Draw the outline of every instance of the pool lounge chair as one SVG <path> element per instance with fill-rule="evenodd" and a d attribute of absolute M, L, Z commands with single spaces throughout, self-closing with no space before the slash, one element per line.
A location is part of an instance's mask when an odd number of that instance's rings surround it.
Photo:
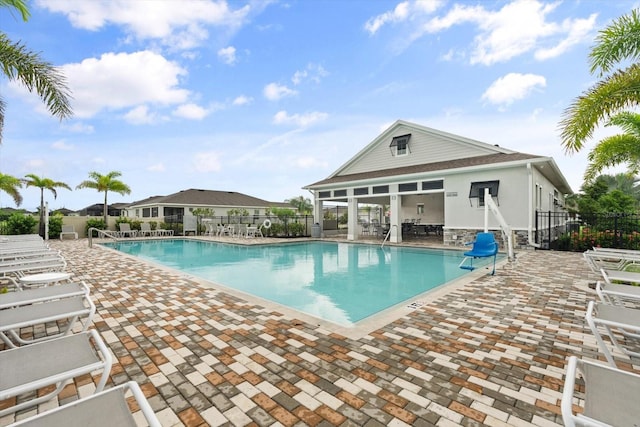
<path fill-rule="evenodd" d="M 475 241 L 465 244 L 468 245 L 473 245 L 471 251 L 463 252 L 464 258 L 459 266 L 460 268 L 472 271 L 476 269 L 473 265 L 473 260 L 479 258 L 484 258 L 493 257 L 493 269 L 491 274 L 495 275 L 495 267 L 498 248 L 498 244 L 495 240 L 493 233 L 487 232 L 477 233 Z M 470 260 L 470 264 L 465 264 L 466 260 Z"/>
<path fill-rule="evenodd" d="M 78 238 L 78 234 L 75 230 L 73 225 L 63 225 L 62 227 L 62 231 L 60 232 L 59 239 L 62 240 L 64 236 L 68 235 L 72 236 L 76 241 Z"/>
<path fill-rule="evenodd" d="M 66 336 L 28 346 L 0 351 L 0 401 L 31 392 L 50 386 L 55 385 L 55 389 L 51 392 L 42 396 L 13 405 L 0 410 L 0 417 L 50 400 L 62 391 L 67 381 L 79 376 L 102 370 L 102 374 L 96 388 L 96 392 L 102 391 L 108 379 L 112 363 L 111 353 L 95 329 L 87 332 Z"/>
<path fill-rule="evenodd" d="M 131 392 L 146 421 L 147 425 L 151 427 L 161 427 L 160 423 L 136 381 L 130 381 L 121 385 L 89 396 L 23 420 L 11 425 L 17 427 L 68 427 L 72 421 L 76 426 L 110 427 L 114 426 L 123 427 L 134 427 L 138 425 L 129 409 L 124 393 Z"/>
<path fill-rule="evenodd" d="M 151 225 L 148 223 L 144 222 L 140 224 L 140 229 L 138 233 L 138 235 L 143 236 L 150 236 L 148 237 L 156 236 L 158 235 L 157 231 L 151 229 Z"/>
<path fill-rule="evenodd" d="M 608 347 L 605 343 L 599 330 L 599 326 L 604 330 L 612 344 L 625 354 L 629 356 L 640 357 L 640 353 L 632 350 L 623 344 L 620 338 L 616 336 L 616 332 L 620 333 L 626 338 L 634 340 L 640 339 L 640 310 L 621 306 L 598 303 L 590 300 L 585 317 L 588 325 L 596 340 L 597 345 L 604 355 L 608 363 L 613 367 L 617 366 L 613 357 Z"/>
<path fill-rule="evenodd" d="M 85 282 L 74 282 L 72 283 L 65 283 L 53 286 L 49 286 L 13 292 L 9 292 L 0 296 L 0 309 L 3 309 L 32 304 L 45 301 L 76 296 L 89 295 L 89 288 Z"/>
<path fill-rule="evenodd" d="M 137 230 L 132 230 L 129 223 L 121 223 L 117 225 L 119 229 L 118 233 L 118 237 L 136 237 L 137 233 Z"/>
<path fill-rule="evenodd" d="M 625 303 L 630 302 L 640 308 L 640 286 L 633 286 L 626 284 L 610 283 L 599 281 L 597 281 L 595 290 L 601 301 L 604 303 L 612 305 L 625 305 Z"/>
<path fill-rule="evenodd" d="M 578 359 L 572 355 L 568 361 L 567 370 L 561 403 L 561 412 L 565 427 L 582 426 L 637 426 L 640 419 L 640 407 L 637 400 L 640 393 L 640 375 L 595 363 Z M 584 395 L 574 399 L 576 378 L 579 370 L 584 381 Z M 584 409 L 582 413 L 573 413 L 573 401 L 584 399 Z"/>
<path fill-rule="evenodd" d="M 598 274 L 602 268 L 613 270 L 623 270 L 628 264 L 640 263 L 640 252 L 636 251 L 622 250 L 612 250 L 599 248 L 597 251 L 594 247 L 594 250 L 588 250 L 583 253 L 583 257 L 592 271 Z"/>
<path fill-rule="evenodd" d="M 60 297 L 56 299 L 50 299 L 31 304 L 25 304 L 0 310 L 0 339 L 10 348 L 14 348 L 20 345 L 26 345 L 53 339 L 57 337 L 69 334 L 81 317 L 87 317 L 82 324 L 82 331 L 86 331 L 91 323 L 97 309 L 88 294 L 82 294 L 69 297 Z M 23 338 L 20 334 L 20 329 L 49 322 L 58 321 L 68 319 L 67 326 L 55 334 L 34 338 Z"/>
<path fill-rule="evenodd" d="M 622 282 L 632 284 L 640 284 L 640 273 L 636 272 L 620 270 L 614 270 L 601 268 L 600 271 L 606 283 L 611 283 L 614 281 Z"/>

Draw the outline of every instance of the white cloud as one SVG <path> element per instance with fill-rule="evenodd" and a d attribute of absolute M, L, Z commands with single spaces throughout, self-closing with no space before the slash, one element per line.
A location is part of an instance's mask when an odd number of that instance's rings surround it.
<path fill-rule="evenodd" d="M 505 106 L 512 104 L 513 102 L 524 98 L 537 88 L 542 88 L 546 87 L 546 80 L 543 76 L 532 74 L 509 73 L 493 82 L 489 88 L 482 94 L 482 99 L 486 100 L 490 103 Z"/>
<path fill-rule="evenodd" d="M 76 122 L 72 124 L 68 124 L 64 123 L 60 126 L 66 130 L 73 133 L 92 134 L 95 130 L 93 126 L 85 123 L 80 122 Z"/>
<path fill-rule="evenodd" d="M 488 65 L 509 60 L 514 57 L 533 51 L 536 59 L 543 60 L 557 56 L 579 43 L 590 40 L 597 15 L 593 14 L 587 19 L 566 19 L 561 23 L 550 21 L 549 16 L 561 2 L 552 3 L 535 0 L 513 0 L 496 11 L 485 8 L 486 3 L 471 5 L 455 3 L 448 11 L 440 16 L 431 16 L 442 3 L 432 2 L 399 3 L 394 10 L 370 19 L 365 26 L 372 35 L 384 24 L 401 22 L 410 29 L 410 34 L 402 33 L 402 38 L 397 40 L 395 49 L 401 51 L 412 43 L 426 34 L 432 34 L 444 31 L 456 25 L 471 24 L 478 30 L 469 47 L 471 53 L 456 55 L 462 58 L 469 58 L 470 63 Z M 455 58 L 450 51 L 442 56 L 446 60 Z"/>
<path fill-rule="evenodd" d="M 124 119 L 129 123 L 136 125 L 151 124 L 157 120 L 157 116 L 153 113 L 151 113 L 146 105 L 142 105 L 132 109 L 124 115 Z"/>
<path fill-rule="evenodd" d="M 180 77 L 186 75 L 186 71 L 174 62 L 167 61 L 163 56 L 150 51 L 142 51 L 131 53 L 107 53 L 98 58 L 85 59 L 81 63 L 67 64 L 62 67 L 62 72 L 66 76 L 74 98 L 73 105 L 75 116 L 83 118 L 91 117 L 102 110 L 119 109 L 137 106 L 144 103 L 168 105 L 184 102 L 190 94 L 188 90 L 179 88 Z"/>
<path fill-rule="evenodd" d="M 180 105 L 173 113 L 173 115 L 178 117 L 195 120 L 200 120 L 204 118 L 209 114 L 209 110 L 192 103 Z"/>
<path fill-rule="evenodd" d="M 270 83 L 264 87 L 263 91 L 263 95 L 269 100 L 274 101 L 278 100 L 284 97 L 296 95 L 298 92 L 283 85 L 280 85 L 276 83 Z"/>
<path fill-rule="evenodd" d="M 251 104 L 253 100 L 253 98 L 245 96 L 246 95 L 240 95 L 233 100 L 231 104 L 239 106 Z"/>
<path fill-rule="evenodd" d="M 197 172 L 201 172 L 205 173 L 210 172 L 218 172 L 222 169 L 221 166 L 220 155 L 216 152 L 213 151 L 209 152 L 204 152 L 196 153 L 193 163 L 194 168 Z"/>
<path fill-rule="evenodd" d="M 27 160 L 26 164 L 29 169 L 37 169 L 42 167 L 45 165 L 45 161 L 41 159 L 32 159 L 28 161 Z"/>
<path fill-rule="evenodd" d="M 318 112 L 313 112 L 307 113 L 302 115 L 298 114 L 289 115 L 286 111 L 280 111 L 276 113 L 273 120 L 274 124 L 293 124 L 300 127 L 306 127 L 311 125 L 317 122 L 326 120 L 328 117 L 328 113 Z"/>
<path fill-rule="evenodd" d="M 302 156 L 295 159 L 294 164 L 298 167 L 302 169 L 325 168 L 328 166 L 328 163 L 311 156 Z"/>
<path fill-rule="evenodd" d="M 164 164 L 162 163 L 158 163 L 151 165 L 145 169 L 148 171 L 153 172 L 164 172 L 166 169 Z"/>
<path fill-rule="evenodd" d="M 55 142 L 51 145 L 53 149 L 64 151 L 70 151 L 74 149 L 74 146 L 65 142 L 64 140 L 60 140 Z"/>
<path fill-rule="evenodd" d="M 235 64 L 237 60 L 236 55 L 236 51 L 235 47 L 231 46 L 228 47 L 219 49 L 217 53 L 218 56 L 220 60 L 224 63 L 228 65 L 233 65 Z"/>
<path fill-rule="evenodd" d="M 311 81 L 315 83 L 319 83 L 322 78 L 328 75 L 328 73 L 321 65 L 310 63 L 304 70 L 300 70 L 295 72 L 291 79 L 293 84 L 298 85 L 306 81 Z"/>
<path fill-rule="evenodd" d="M 234 29 L 240 28 L 246 21 L 249 14 L 252 10 L 252 6 L 246 5 L 237 9 L 230 9 L 226 1 L 193 1 L 173 0 L 151 1 L 109 0 L 76 1 L 38 0 L 37 5 L 53 12 L 65 14 L 74 27 L 92 31 L 96 31 L 108 25 L 122 26 L 134 38 L 141 40 L 153 39 L 173 48 L 188 49 L 203 44 L 209 35 L 206 26 L 211 25 Z"/>

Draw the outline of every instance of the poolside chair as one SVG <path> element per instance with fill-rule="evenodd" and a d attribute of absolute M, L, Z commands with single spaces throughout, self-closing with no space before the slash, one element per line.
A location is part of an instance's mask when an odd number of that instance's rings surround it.
<path fill-rule="evenodd" d="M 640 419 L 640 407 L 636 399 L 640 393 L 640 375 L 599 364 L 579 359 L 572 355 L 568 361 L 567 369 L 561 403 L 561 412 L 565 427 L 584 426 L 637 426 Z M 574 396 L 576 392 L 576 379 L 579 370 L 584 381 L 584 395 Z M 573 413 L 573 402 L 580 400 L 584 399 L 584 409 L 582 413 Z"/>
<path fill-rule="evenodd" d="M 612 281 L 616 281 L 621 282 L 632 284 L 640 284 L 640 273 L 636 272 L 620 270 L 614 270 L 601 268 L 600 271 L 606 283 L 612 283 Z"/>
<path fill-rule="evenodd" d="M 148 426 L 153 427 L 161 427 L 160 423 L 136 381 L 130 381 L 121 385 L 83 398 L 18 422 L 11 425 L 16 427 L 20 426 L 25 427 L 67 427 L 72 423 L 77 426 L 110 427 L 114 426 L 123 427 L 134 427 L 138 425 L 129 408 L 125 395 L 128 391 L 133 395 L 136 405 L 141 411 Z"/>
<path fill-rule="evenodd" d="M 603 339 L 598 327 L 602 327 L 605 331 L 612 344 L 625 354 L 629 356 L 640 357 L 640 353 L 632 350 L 625 346 L 619 337 L 616 337 L 615 331 L 627 338 L 634 339 L 640 339 L 640 310 L 621 306 L 598 303 L 590 300 L 585 317 L 588 325 L 596 340 L 597 345 L 605 356 L 606 360 L 613 367 L 617 366 L 610 351 Z"/>
<path fill-rule="evenodd" d="M 598 249 L 594 248 L 593 250 L 588 250 L 583 253 L 583 257 L 592 271 L 598 274 L 602 268 L 613 270 L 623 270 L 630 264 L 636 264 L 640 263 L 640 251 L 620 250 L 615 250 L 599 248 Z"/>
<path fill-rule="evenodd" d="M 76 296 L 89 295 L 90 292 L 86 282 L 75 282 L 71 283 L 66 283 L 54 286 L 49 286 L 21 291 L 11 292 L 4 294 L 0 297 L 0 310 L 19 306 L 32 304 L 45 301 Z"/>
<path fill-rule="evenodd" d="M 129 223 L 123 223 L 125 222 L 118 224 L 119 231 L 118 234 L 119 237 L 136 237 L 137 233 L 137 231 L 132 229 L 131 228 Z"/>
<path fill-rule="evenodd" d="M 82 331 L 86 331 L 91 323 L 96 311 L 95 305 L 88 294 L 81 294 L 67 297 L 63 295 L 56 298 L 42 299 L 38 302 L 30 304 L 24 304 L 0 310 L 0 339 L 10 348 L 14 348 L 20 345 L 27 345 L 52 339 L 69 334 L 81 317 L 87 317 L 82 323 Z M 69 319 L 66 326 L 57 333 L 36 338 L 27 339 L 20 336 L 20 329 L 27 327 L 58 321 Z"/>
<path fill-rule="evenodd" d="M 636 305 L 640 308 L 640 286 L 630 286 L 632 285 L 597 281 L 595 289 L 598 296 L 603 303 L 611 305 L 624 305 L 629 302 Z"/>
<path fill-rule="evenodd" d="M 475 242 L 466 243 L 466 245 L 473 245 L 472 250 L 463 253 L 464 257 L 459 266 L 460 268 L 472 271 L 476 268 L 473 264 L 473 260 L 479 258 L 484 258 L 493 257 L 493 269 L 491 273 L 493 276 L 495 273 L 495 268 L 498 249 L 498 244 L 495 240 L 494 234 L 489 232 L 477 233 Z M 470 264 L 464 264 L 468 259 Z"/>
<path fill-rule="evenodd" d="M 157 236 L 158 234 L 156 231 L 151 229 L 151 225 L 148 223 L 144 222 L 140 224 L 140 229 L 138 233 L 141 236 Z"/>
<path fill-rule="evenodd" d="M 78 238 L 78 234 L 75 230 L 73 225 L 63 225 L 59 237 L 60 240 L 63 240 L 63 236 L 68 235 L 69 235 L 73 236 L 76 241 Z"/>
<path fill-rule="evenodd" d="M 102 370 L 102 375 L 96 387 L 96 392 L 102 391 L 108 379 L 112 363 L 112 355 L 95 329 L 87 332 L 66 336 L 38 343 L 28 346 L 0 351 L 0 401 L 30 392 L 34 396 L 38 396 L 34 391 L 50 386 L 56 386 L 53 391 L 42 396 L 13 405 L 0 410 L 0 417 L 41 403 L 50 400 L 62 391 L 67 381 L 79 376 Z M 66 425 L 71 424 L 69 419 Z"/>

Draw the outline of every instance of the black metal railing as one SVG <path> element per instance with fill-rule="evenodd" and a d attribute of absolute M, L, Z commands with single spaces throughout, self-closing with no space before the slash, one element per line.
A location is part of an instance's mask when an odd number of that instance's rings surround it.
<path fill-rule="evenodd" d="M 571 214 L 564 212 L 543 212 L 537 211 L 536 216 L 535 241 L 541 248 L 570 251 L 584 251 L 593 247 L 605 247 L 629 249 L 640 249 L 640 215 L 624 213 L 593 213 Z"/>

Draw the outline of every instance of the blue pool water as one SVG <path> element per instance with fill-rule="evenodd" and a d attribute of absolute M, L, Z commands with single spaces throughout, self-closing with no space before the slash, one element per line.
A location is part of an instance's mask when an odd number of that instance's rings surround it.
<path fill-rule="evenodd" d="M 348 326 L 401 302 L 465 275 L 469 272 L 458 267 L 463 257 L 461 251 L 401 247 L 328 242 L 310 242 L 267 245 L 238 245 L 190 240 L 165 240 L 120 242 L 106 245 L 120 251 L 232 288 L 272 301 L 343 326 Z M 488 260 L 475 260 L 474 265 L 486 265 Z"/>

